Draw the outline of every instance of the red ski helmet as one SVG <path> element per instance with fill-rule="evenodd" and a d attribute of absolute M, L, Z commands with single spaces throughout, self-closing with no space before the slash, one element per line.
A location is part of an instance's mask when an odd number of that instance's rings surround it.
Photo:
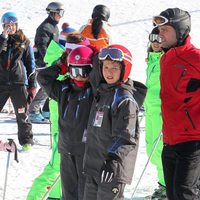
<path fill-rule="evenodd" d="M 123 81 L 127 80 L 130 74 L 132 66 L 132 55 L 130 51 L 125 47 L 121 45 L 117 44 L 114 44 L 102 49 L 101 50 L 99 54 L 99 58 L 100 60 L 104 60 L 108 57 L 112 60 L 113 60 L 117 61 L 122 62 L 122 67 L 121 78 L 119 78 Z M 112 52 L 110 50 L 114 49 L 113 54 L 112 56 L 111 54 Z M 102 52 L 105 50 L 105 53 Z M 119 52 L 119 53 L 117 52 L 118 50 Z M 106 52 L 107 50 L 107 54 Z"/>

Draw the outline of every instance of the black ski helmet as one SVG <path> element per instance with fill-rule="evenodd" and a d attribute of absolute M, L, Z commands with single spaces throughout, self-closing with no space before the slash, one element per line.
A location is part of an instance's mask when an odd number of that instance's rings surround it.
<path fill-rule="evenodd" d="M 64 10 L 64 5 L 62 3 L 58 2 L 52 2 L 50 3 L 49 3 L 46 9 L 46 10 L 48 14 L 52 13 L 56 13 L 60 11 L 60 10 Z"/>
<path fill-rule="evenodd" d="M 191 18 L 190 14 L 186 11 L 182 10 L 178 8 L 169 8 L 166 10 L 161 12 L 160 15 L 168 19 L 168 23 L 165 23 L 172 26 L 176 31 L 176 36 L 178 41 L 177 45 L 181 45 L 184 41 L 185 39 L 188 35 L 191 29 Z"/>
<path fill-rule="evenodd" d="M 158 26 L 157 26 L 153 28 L 150 34 L 154 34 L 158 35 L 159 34 L 159 30 Z"/>
<path fill-rule="evenodd" d="M 110 16 L 110 10 L 107 6 L 103 5 L 96 5 L 93 10 L 92 14 L 92 18 L 100 18 L 105 21 L 109 21 L 108 20 Z"/>

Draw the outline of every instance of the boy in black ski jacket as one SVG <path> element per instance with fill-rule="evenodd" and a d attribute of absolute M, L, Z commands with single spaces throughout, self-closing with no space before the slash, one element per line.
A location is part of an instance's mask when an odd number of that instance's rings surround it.
<path fill-rule="evenodd" d="M 84 171 L 87 175 L 84 196 L 84 200 L 97 200 L 101 199 L 106 200 L 119 199 L 123 199 L 124 186 L 131 183 L 138 149 L 139 134 L 138 131 L 138 114 L 139 108 L 142 104 L 145 96 L 146 90 L 144 85 L 135 83 L 130 79 L 128 79 L 132 65 L 132 56 L 128 49 L 120 45 L 112 45 L 107 48 L 102 48 L 99 54 L 100 66 L 100 70 L 102 77 L 97 90 L 91 109 L 88 123 L 86 149 L 84 159 Z M 138 92 L 134 86 L 136 84 L 143 90 Z"/>

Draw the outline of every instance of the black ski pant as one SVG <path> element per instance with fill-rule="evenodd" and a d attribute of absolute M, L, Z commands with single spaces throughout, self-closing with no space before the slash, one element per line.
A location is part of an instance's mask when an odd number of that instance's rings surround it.
<path fill-rule="evenodd" d="M 33 144 L 32 124 L 29 122 L 27 114 L 27 98 L 28 92 L 27 94 L 26 86 L 20 85 L 0 85 L 0 111 L 3 108 L 9 97 L 10 97 L 15 111 L 16 119 L 18 127 L 18 138 L 20 145 L 29 144 Z"/>
<path fill-rule="evenodd" d="M 200 177 L 200 141 L 189 141 L 191 142 L 186 142 L 174 145 L 164 145 L 162 153 L 162 159 L 166 189 L 168 200 L 198 200 L 198 191 L 197 187 L 198 181 Z"/>
<path fill-rule="evenodd" d="M 29 108 L 29 112 L 32 113 L 40 113 L 41 110 L 43 110 L 43 108 L 47 99 L 48 99 L 48 95 L 46 93 L 42 88 L 40 88 L 37 93 L 30 105 Z M 45 109 L 45 111 L 49 111 L 49 109 Z M 47 102 L 48 104 L 48 101 Z"/>
<path fill-rule="evenodd" d="M 83 155 L 74 155 L 61 153 L 60 174 L 61 174 L 62 194 L 62 200 L 82 200 L 83 198 L 85 183 L 85 176 L 83 173 Z"/>
<path fill-rule="evenodd" d="M 84 193 L 84 197 L 83 200 L 124 200 L 124 194 L 123 196 L 125 185 L 127 184 L 121 183 L 120 183 L 114 179 L 113 180 L 112 182 L 106 183 L 100 183 L 99 180 L 101 178 L 96 178 L 92 176 L 87 175 Z"/>

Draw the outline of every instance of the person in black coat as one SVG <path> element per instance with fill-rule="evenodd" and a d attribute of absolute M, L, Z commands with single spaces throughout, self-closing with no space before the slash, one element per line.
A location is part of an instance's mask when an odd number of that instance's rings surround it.
<path fill-rule="evenodd" d="M 46 64 L 43 59 L 44 59 L 45 54 L 49 44 L 50 44 L 51 40 L 53 40 L 57 42 L 59 41 L 59 31 L 58 26 L 57 26 L 61 18 L 64 14 L 64 5 L 58 2 L 52 2 L 47 6 L 46 10 L 49 15 L 48 16 L 39 26 L 36 31 L 35 40 L 35 46 L 34 44 L 35 54 L 36 64 L 38 68 L 42 68 L 46 66 Z M 32 123 L 49 123 L 49 121 L 45 118 L 49 118 L 48 97 L 48 95 L 41 89 L 40 88 L 37 94 L 29 108 L 29 116 Z M 41 110 L 42 108 L 42 112 L 41 114 Z"/>
<path fill-rule="evenodd" d="M 32 48 L 30 45 L 30 41 L 24 34 L 22 30 L 18 29 L 18 21 L 16 13 L 10 12 L 6 12 L 2 17 L 1 22 L 3 26 L 3 31 L 0 37 L 0 110 L 2 109 L 6 102 L 9 97 L 10 97 L 13 104 L 16 116 L 18 128 L 18 137 L 20 145 L 22 145 L 24 150 L 30 149 L 33 143 L 32 125 L 28 120 L 27 111 L 27 107 L 28 103 L 30 103 L 36 92 L 35 73 L 35 62 Z"/>

